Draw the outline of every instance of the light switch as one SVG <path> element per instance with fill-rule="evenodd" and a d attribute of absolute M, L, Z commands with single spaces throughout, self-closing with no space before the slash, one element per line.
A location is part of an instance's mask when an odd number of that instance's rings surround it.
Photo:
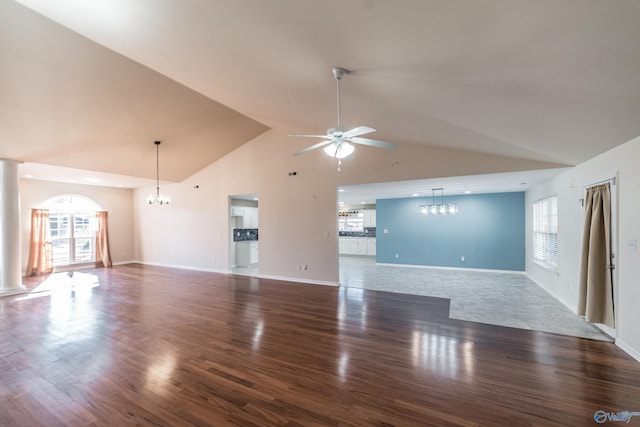
<path fill-rule="evenodd" d="M 633 239 L 629 241 L 629 247 L 632 249 L 630 250 L 636 251 L 637 249 L 637 239 Z"/>

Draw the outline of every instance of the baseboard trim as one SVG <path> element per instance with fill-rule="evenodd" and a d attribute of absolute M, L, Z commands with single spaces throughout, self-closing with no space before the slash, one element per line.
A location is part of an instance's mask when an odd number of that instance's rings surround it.
<path fill-rule="evenodd" d="M 340 286 L 339 283 L 335 282 L 324 281 L 309 279 L 291 277 L 281 276 L 263 275 L 259 274 L 257 278 L 291 282 L 310 284 L 336 287 Z"/>
<path fill-rule="evenodd" d="M 639 362 L 640 362 L 640 351 L 634 348 L 618 337 L 616 331 L 616 336 L 612 337 L 614 341 L 614 344 L 624 351 L 626 353 Z M 573 306 L 560 297 L 527 274 L 528 278 L 533 282 L 544 290 L 564 305 L 574 313 L 577 313 L 577 307 Z M 595 326 L 604 333 L 610 336 L 610 331 L 605 330 L 597 325 L 593 325 Z M 617 330 L 613 330 L 614 332 Z"/>
<path fill-rule="evenodd" d="M 554 292 L 549 289 L 548 288 L 525 272 L 525 275 L 534 283 L 546 292 L 564 305 L 573 312 L 577 314 L 577 307 L 569 303 Z"/>
<path fill-rule="evenodd" d="M 318 285 L 333 286 L 339 286 L 339 284 L 335 282 L 324 281 L 309 279 L 291 277 L 266 275 L 258 274 L 257 277 L 263 279 L 268 279 L 288 282 L 292 282 Z M 222 270 L 203 268 L 189 266 L 160 263 L 141 261 L 133 261 L 131 262 L 145 265 L 180 269 L 216 273 L 229 275 L 233 274 L 230 270 Z"/>
<path fill-rule="evenodd" d="M 525 271 L 505 270 L 484 269 L 474 268 L 453 267 L 441 266 L 434 266 L 422 265 L 408 264 L 380 263 L 376 262 L 376 265 L 381 266 L 399 267 L 408 268 L 426 269 L 449 270 L 457 271 L 476 272 L 496 273 L 507 274 L 518 274 L 523 275 L 527 273 Z"/>
<path fill-rule="evenodd" d="M 139 263 L 138 261 L 130 260 L 129 261 L 125 261 L 113 262 L 112 265 L 114 266 L 125 265 L 135 263 Z"/>
<path fill-rule="evenodd" d="M 162 267 L 180 269 L 215 273 L 226 274 L 230 274 L 229 270 L 225 270 L 205 268 L 190 266 L 171 264 L 162 263 L 158 263 L 143 261 L 135 260 L 137 261 L 132 261 L 126 264 L 136 263 L 145 265 Z"/>
<path fill-rule="evenodd" d="M 636 361 L 640 362 L 640 351 L 637 350 L 632 347 L 624 341 L 620 339 L 616 339 L 615 344 L 625 352 L 635 359 Z"/>

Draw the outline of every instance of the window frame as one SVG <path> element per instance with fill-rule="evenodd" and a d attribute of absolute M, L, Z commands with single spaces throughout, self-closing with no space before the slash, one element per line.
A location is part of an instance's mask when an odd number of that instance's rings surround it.
<path fill-rule="evenodd" d="M 558 199 L 557 194 L 534 201 L 532 205 L 533 214 L 532 217 L 532 254 L 533 262 L 545 268 L 557 271 L 558 267 L 559 259 L 558 228 Z"/>
<path fill-rule="evenodd" d="M 57 267 L 74 265 L 88 263 L 94 263 L 96 259 L 95 256 L 96 226 L 95 212 L 78 212 L 56 211 L 49 214 L 50 225 L 52 217 L 63 218 L 68 218 L 68 234 L 62 237 L 58 236 L 54 237 L 52 232 L 52 245 L 55 249 L 56 242 L 67 242 L 68 246 L 68 255 L 63 262 L 56 262 L 56 256 L 53 257 L 53 265 Z M 77 236 L 76 223 L 76 218 L 89 218 L 90 236 Z M 89 240 L 89 259 L 78 259 L 76 248 L 77 241 L 86 239 Z"/>
<path fill-rule="evenodd" d="M 70 194 L 59 194 L 41 204 L 41 208 L 49 210 L 49 222 L 51 230 L 51 238 L 53 253 L 53 267 L 70 267 L 78 265 L 96 263 L 96 243 L 97 221 L 96 213 L 102 209 L 95 201 L 82 195 Z M 88 240 L 89 244 L 88 252 L 84 251 L 86 257 L 78 260 L 79 252 L 76 245 L 81 244 L 83 240 Z M 57 243 L 61 243 L 65 250 L 64 259 L 60 251 L 56 251 Z M 54 223 L 65 224 L 66 220 L 66 230 L 59 227 L 54 227 Z M 67 231 L 62 234 L 56 231 Z M 78 227 L 84 230 L 76 229 Z M 82 218 L 81 222 L 77 221 Z"/>

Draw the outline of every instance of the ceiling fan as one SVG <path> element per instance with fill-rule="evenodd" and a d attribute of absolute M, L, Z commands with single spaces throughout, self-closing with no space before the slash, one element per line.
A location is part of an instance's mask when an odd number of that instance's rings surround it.
<path fill-rule="evenodd" d="M 288 136 L 297 137 L 323 138 L 325 140 L 296 152 L 292 155 L 299 155 L 318 148 L 324 147 L 325 153 L 332 157 L 339 159 L 338 171 L 340 171 L 341 160 L 353 153 L 355 147 L 351 144 L 359 144 L 388 149 L 393 149 L 398 148 L 396 144 L 384 141 L 360 137 L 360 135 L 364 135 L 375 131 L 375 129 L 365 126 L 359 126 L 352 129 L 346 129 L 341 127 L 340 91 L 340 82 L 342 78 L 348 74 L 347 69 L 336 67 L 331 70 L 337 83 L 337 127 L 328 129 L 326 135 L 300 134 L 291 134 Z"/>

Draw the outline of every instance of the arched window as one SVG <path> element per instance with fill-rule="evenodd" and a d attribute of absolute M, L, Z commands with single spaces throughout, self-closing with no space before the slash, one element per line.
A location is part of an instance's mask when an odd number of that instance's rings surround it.
<path fill-rule="evenodd" d="M 51 232 L 53 266 L 61 266 L 82 263 L 95 262 L 96 212 L 102 210 L 98 204 L 86 197 L 75 195 L 61 195 L 50 199 L 42 204 L 41 208 L 49 210 L 49 217 Z"/>

